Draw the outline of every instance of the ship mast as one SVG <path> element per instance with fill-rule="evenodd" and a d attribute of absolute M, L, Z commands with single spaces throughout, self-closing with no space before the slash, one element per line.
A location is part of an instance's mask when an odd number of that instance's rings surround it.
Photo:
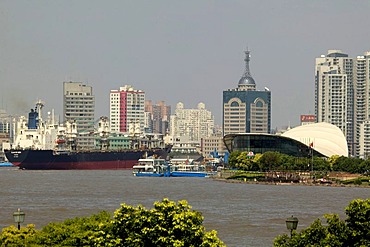
<path fill-rule="evenodd" d="M 108 138 L 110 133 L 109 128 L 110 130 L 108 117 L 103 116 L 101 117 L 100 117 L 98 125 L 98 133 L 100 137 L 100 142 L 101 150 L 108 150 L 110 145 L 109 143 L 109 139 Z"/>
<path fill-rule="evenodd" d="M 38 124 L 39 126 L 42 125 L 42 109 L 44 106 L 44 102 L 43 102 L 40 100 L 39 99 L 36 103 L 35 111 L 37 112 L 38 116 L 38 121 L 39 119 Z"/>

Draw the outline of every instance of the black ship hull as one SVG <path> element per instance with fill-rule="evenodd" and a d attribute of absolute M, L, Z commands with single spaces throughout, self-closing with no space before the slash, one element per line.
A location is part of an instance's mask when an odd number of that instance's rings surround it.
<path fill-rule="evenodd" d="M 151 156 L 166 158 L 171 148 L 166 148 L 162 149 L 138 150 L 106 151 L 85 151 L 63 152 L 58 152 L 51 150 L 5 150 L 5 154 L 9 162 L 22 169 L 39 170 L 69 170 L 73 169 L 86 170 L 102 170 L 125 169 L 131 169 L 138 159 Z"/>

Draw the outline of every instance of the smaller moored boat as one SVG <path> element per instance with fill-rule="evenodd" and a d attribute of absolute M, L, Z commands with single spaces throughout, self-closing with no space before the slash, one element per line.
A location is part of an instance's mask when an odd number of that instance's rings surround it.
<path fill-rule="evenodd" d="M 215 172 L 209 169 L 206 165 L 196 164 L 195 165 L 194 160 L 190 159 L 172 159 L 171 162 L 171 176 L 174 177 L 209 177 L 214 175 L 218 172 Z"/>
<path fill-rule="evenodd" d="M 0 162 L 0 167 L 17 167 L 12 164 L 13 163 L 6 162 Z"/>
<path fill-rule="evenodd" d="M 148 177 L 161 177 L 166 176 L 166 177 L 170 176 L 169 166 L 166 161 L 165 159 L 150 158 L 146 158 L 144 159 L 139 159 L 137 164 L 133 166 L 133 172 L 134 176 L 143 177 L 143 176 Z"/>

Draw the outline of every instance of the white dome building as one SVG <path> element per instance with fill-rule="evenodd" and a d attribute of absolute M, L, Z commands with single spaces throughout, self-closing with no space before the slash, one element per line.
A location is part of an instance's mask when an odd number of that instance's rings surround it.
<path fill-rule="evenodd" d="M 311 157 L 312 154 L 318 157 L 329 157 L 336 155 L 348 157 L 348 147 L 346 139 L 344 135 L 338 127 L 328 123 L 321 122 L 297 127 L 287 131 L 281 135 L 277 135 L 258 133 L 246 133 L 228 134 L 223 137 L 224 143 L 230 153 L 234 151 L 245 151 L 262 154 L 269 151 L 281 153 L 297 157 Z"/>
<path fill-rule="evenodd" d="M 298 141 L 309 146 L 312 145 L 313 149 L 319 152 L 328 157 L 335 155 L 343 156 L 348 157 L 348 145 L 345 137 L 341 130 L 337 127 L 329 123 L 322 122 L 318 123 L 312 124 L 296 127 L 283 133 L 282 136 L 290 138 Z"/>

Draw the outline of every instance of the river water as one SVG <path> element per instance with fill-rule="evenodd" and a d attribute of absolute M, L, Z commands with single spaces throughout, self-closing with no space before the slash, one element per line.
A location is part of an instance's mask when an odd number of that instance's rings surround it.
<path fill-rule="evenodd" d="M 289 233 L 284 220 L 292 215 L 299 218 L 298 231 L 308 226 L 316 219 L 327 213 L 336 213 L 345 218 L 344 209 L 349 203 L 353 199 L 370 197 L 370 189 L 354 187 L 307 186 L 285 185 L 263 185 L 240 183 L 231 183 L 205 178 L 164 178 L 134 177 L 130 170 L 91 171 L 81 170 L 57 171 L 30 171 L 11 168 L 0 168 L 0 228 L 6 227 L 13 224 L 12 213 L 20 207 L 26 214 L 26 219 L 23 225 L 34 223 L 38 229 L 52 221 L 63 221 L 69 218 L 86 216 L 105 210 L 112 212 L 123 203 L 135 206 L 139 204 L 143 205 L 147 208 L 152 208 L 153 202 L 168 198 L 175 201 L 182 200 L 187 200 L 194 210 L 200 211 L 204 217 L 204 225 L 207 231 L 214 229 L 218 231 L 218 237 L 228 246 L 272 246 L 274 238 L 278 235 Z"/>

